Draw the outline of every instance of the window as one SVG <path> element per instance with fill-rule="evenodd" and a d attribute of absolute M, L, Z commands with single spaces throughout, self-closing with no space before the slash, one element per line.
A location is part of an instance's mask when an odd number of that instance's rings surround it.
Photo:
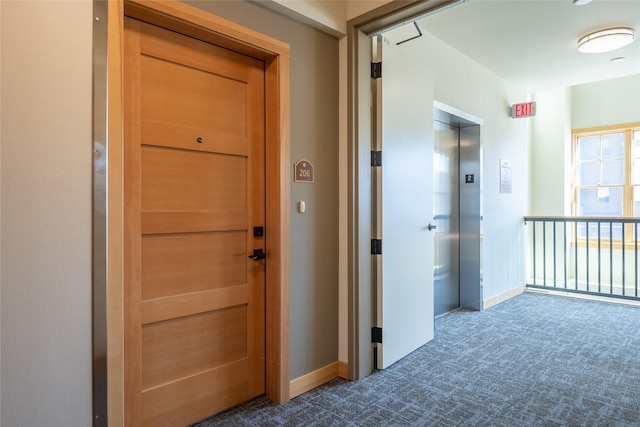
<path fill-rule="evenodd" d="M 574 147 L 574 200 L 573 211 L 575 216 L 606 217 L 631 217 L 640 216 L 640 123 L 594 129 L 574 131 L 573 135 Z M 614 239 L 622 239 L 622 224 L 614 224 L 611 231 Z M 599 232 L 600 238 L 610 238 L 610 229 L 604 229 Z M 582 229 L 578 230 L 578 237 L 586 238 L 586 226 L 582 223 Z M 589 230 L 589 237 L 598 237 L 598 229 Z"/>

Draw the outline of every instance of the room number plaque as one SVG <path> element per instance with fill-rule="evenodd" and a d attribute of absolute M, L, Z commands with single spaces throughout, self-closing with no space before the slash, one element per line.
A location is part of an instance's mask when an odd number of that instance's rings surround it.
<path fill-rule="evenodd" d="M 302 159 L 297 161 L 294 165 L 294 182 L 313 183 L 314 181 L 314 167 L 312 163 L 305 159 Z"/>

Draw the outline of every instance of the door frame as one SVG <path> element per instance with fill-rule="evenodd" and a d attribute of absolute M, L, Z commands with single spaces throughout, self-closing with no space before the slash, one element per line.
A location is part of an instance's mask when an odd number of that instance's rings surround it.
<path fill-rule="evenodd" d="M 370 37 L 391 28 L 468 0 L 395 0 L 349 21 L 347 27 L 347 130 L 348 134 L 347 159 L 347 176 L 348 270 L 347 274 L 348 304 L 347 324 L 348 330 L 348 379 L 356 380 L 371 374 L 374 368 L 371 334 L 375 312 L 375 285 L 372 272 L 373 264 L 370 249 L 373 228 L 372 214 L 373 202 L 371 168 L 372 130 L 374 125 L 371 110 L 372 101 L 370 72 L 372 59 Z"/>
<path fill-rule="evenodd" d="M 279 404 L 289 401 L 289 358 L 290 194 L 290 83 L 290 50 L 289 45 L 175 0 L 162 1 L 144 0 L 108 0 L 107 23 L 107 196 L 107 288 L 106 293 L 107 357 L 107 416 L 110 427 L 124 425 L 124 312 L 126 308 L 123 303 L 124 287 L 123 277 L 125 226 L 123 219 L 124 196 L 123 191 L 123 49 L 124 17 L 128 16 L 153 24 L 263 60 L 265 64 L 265 169 L 266 211 L 265 248 L 269 256 L 266 261 L 266 397 Z"/>

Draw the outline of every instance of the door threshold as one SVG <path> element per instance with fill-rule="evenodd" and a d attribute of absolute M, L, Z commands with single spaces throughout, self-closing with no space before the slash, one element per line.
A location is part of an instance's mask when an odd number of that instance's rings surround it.
<path fill-rule="evenodd" d="M 461 307 L 456 307 L 458 308 L 454 308 L 454 309 L 444 313 L 442 313 L 438 315 L 434 316 L 434 319 L 438 319 L 439 318 L 447 315 L 461 310 L 463 308 Z"/>

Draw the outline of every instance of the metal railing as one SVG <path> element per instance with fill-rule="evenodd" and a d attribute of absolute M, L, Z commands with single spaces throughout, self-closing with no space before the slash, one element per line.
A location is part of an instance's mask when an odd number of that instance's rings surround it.
<path fill-rule="evenodd" d="M 616 217 L 581 217 L 527 216 L 524 219 L 528 227 L 529 245 L 527 287 L 580 293 L 620 298 L 640 300 L 639 281 L 639 258 L 640 218 Z"/>

